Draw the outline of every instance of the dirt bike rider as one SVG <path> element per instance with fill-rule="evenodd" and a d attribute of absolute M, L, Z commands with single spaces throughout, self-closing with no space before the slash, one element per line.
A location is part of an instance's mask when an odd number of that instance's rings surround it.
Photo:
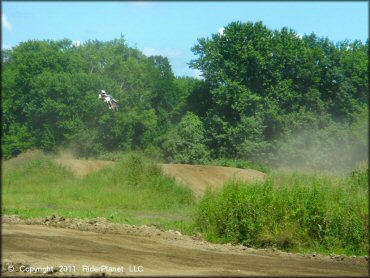
<path fill-rule="evenodd" d="M 116 105 L 118 102 L 118 101 L 114 99 L 111 95 L 109 95 L 104 91 L 106 90 L 101 90 L 101 94 L 99 94 L 99 99 L 103 99 L 108 105 L 110 110 L 111 109 L 113 108 L 113 101 Z"/>

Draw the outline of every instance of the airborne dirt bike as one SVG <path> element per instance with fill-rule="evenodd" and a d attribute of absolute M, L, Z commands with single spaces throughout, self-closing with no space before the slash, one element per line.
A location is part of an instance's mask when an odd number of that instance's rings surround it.
<path fill-rule="evenodd" d="M 118 106 L 116 101 L 112 100 L 108 102 L 109 108 L 112 109 L 113 112 L 118 112 Z"/>
<path fill-rule="evenodd" d="M 112 96 L 106 94 L 105 91 L 102 90 L 103 93 L 99 94 L 98 98 L 102 100 L 108 104 L 109 110 L 110 108 L 113 112 L 117 112 L 118 110 L 118 106 L 117 102 L 119 102 L 112 97 Z"/>

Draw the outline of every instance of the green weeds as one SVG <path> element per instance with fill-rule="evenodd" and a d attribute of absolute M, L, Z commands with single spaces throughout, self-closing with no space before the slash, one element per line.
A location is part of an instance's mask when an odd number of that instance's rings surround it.
<path fill-rule="evenodd" d="M 262 183 L 248 185 L 239 181 L 233 181 L 228 183 L 221 192 L 208 191 L 200 202 L 196 214 L 196 223 L 209 240 L 216 242 L 226 242 L 241 243 L 247 246 L 260 247 L 276 247 L 283 250 L 304 252 L 309 251 L 314 251 L 326 253 L 341 253 L 363 255 L 368 253 L 368 214 L 367 173 L 367 169 L 361 172 L 356 172 L 349 178 L 334 178 L 311 175 L 307 176 L 295 174 L 291 174 L 291 179 L 287 174 L 282 178 L 275 174 L 268 180 Z M 299 175 L 302 179 L 296 179 Z"/>
<path fill-rule="evenodd" d="M 18 214 L 24 217 L 39 217 L 54 214 L 66 217 L 89 218 L 101 216 L 117 223 L 144 224 L 166 224 L 182 220 L 187 220 L 194 207 L 194 197 L 192 191 L 186 187 L 177 184 L 173 178 L 163 175 L 159 167 L 136 154 L 127 156 L 112 167 L 108 167 L 92 173 L 84 178 L 77 177 L 67 169 L 61 166 L 45 155 L 39 155 L 32 160 L 15 164 L 11 161 L 3 163 L 3 214 Z"/>
<path fill-rule="evenodd" d="M 73 218 L 87 218 L 104 217 L 115 223 L 141 224 L 154 224 L 166 229 L 176 229 L 185 234 L 201 233 L 209 241 L 221 243 L 231 242 L 253 247 L 276 247 L 283 250 L 299 252 L 344 253 L 348 255 L 365 255 L 368 251 L 369 222 L 368 217 L 368 167 L 363 167 L 346 177 L 334 177 L 315 174 L 290 173 L 286 172 L 272 173 L 264 183 L 246 184 L 237 180 L 228 181 L 222 191 L 208 190 L 197 204 L 191 190 L 175 182 L 174 178 L 163 175 L 161 169 L 155 164 L 138 153 L 123 156 L 114 166 L 105 168 L 90 174 L 84 178 L 77 177 L 67 169 L 55 162 L 51 157 L 35 152 L 3 163 L 2 199 L 3 203 L 2 214 L 16 214 L 26 218 L 43 217 L 53 214 Z"/>

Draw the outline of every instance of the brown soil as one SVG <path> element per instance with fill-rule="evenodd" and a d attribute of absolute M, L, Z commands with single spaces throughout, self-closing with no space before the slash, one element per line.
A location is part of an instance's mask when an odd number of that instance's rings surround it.
<path fill-rule="evenodd" d="M 134 226 L 111 223 L 102 218 L 87 220 L 65 219 L 56 216 L 29 220 L 23 220 L 15 216 L 3 216 L 2 221 L 2 276 L 30 276 L 29 272 L 20 272 L 20 266 L 25 271 L 25 266 L 45 268 L 39 270 L 38 274 L 42 275 L 91 276 L 99 276 L 171 275 L 246 276 L 250 275 L 259 276 L 367 276 L 368 270 L 367 258 L 339 256 L 331 257 L 313 254 L 307 255 L 286 253 L 270 249 L 258 250 L 238 245 L 220 245 L 208 243 L 196 236 L 192 237 L 182 235 L 176 231 L 164 231 L 152 226 Z M 66 272 L 60 272 L 60 266 L 71 266 Z M 14 272 L 9 273 L 7 268 L 14 266 Z"/>
<path fill-rule="evenodd" d="M 200 197 L 204 192 L 208 186 L 218 189 L 227 181 L 231 179 L 238 179 L 249 182 L 261 181 L 265 178 L 265 174 L 256 170 L 248 169 L 243 169 L 228 167 L 214 166 L 198 165 L 176 164 L 161 164 L 164 174 L 175 177 L 177 181 L 191 188 L 197 197 Z M 56 161 L 70 169 L 77 175 L 83 177 L 92 172 L 101 169 L 101 168 L 114 165 L 114 162 L 97 160 L 83 160 L 59 158 Z"/>
<path fill-rule="evenodd" d="M 216 166 L 198 165 L 174 164 L 163 164 L 162 167 L 164 173 L 168 175 L 174 176 L 179 182 L 188 186 L 194 191 L 197 197 L 201 196 L 209 185 L 212 188 L 220 189 L 226 181 L 233 179 L 237 179 L 249 182 L 254 182 L 263 180 L 265 178 L 265 174 L 259 171 L 250 169 L 241 169 L 237 168 Z"/>
<path fill-rule="evenodd" d="M 68 219 L 55 216 L 28 220 L 23 220 L 16 216 L 2 216 L 2 276 L 29 276 L 35 274 L 42 276 L 114 276 L 173 275 L 245 276 L 368 276 L 368 258 L 360 257 L 310 255 L 286 253 L 271 249 L 253 249 L 238 245 L 219 245 L 206 242 L 198 235 L 190 237 L 175 231 L 165 231 L 153 226 L 135 226 L 109 223 L 104 217 L 90 220 Z M 253 170 L 245 170 L 223 167 L 184 165 L 163 165 L 164 173 L 174 176 L 181 182 L 191 187 L 199 196 L 208 185 L 219 188 L 226 179 L 234 178 L 245 179 L 249 181 L 264 179 L 264 174 Z M 114 162 L 77 160 L 64 158 L 57 161 L 76 172 L 79 176 L 84 176 L 93 171 L 112 165 Z M 35 273 L 29 273 L 30 267 L 37 268 Z"/>

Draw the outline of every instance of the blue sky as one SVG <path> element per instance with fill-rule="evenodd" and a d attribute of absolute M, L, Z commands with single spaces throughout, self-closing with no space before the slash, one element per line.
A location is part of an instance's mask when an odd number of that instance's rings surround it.
<path fill-rule="evenodd" d="M 368 5 L 367 1 L 359 2 L 14 2 L 2 2 L 2 48 L 8 48 L 31 39 L 50 39 L 54 40 L 66 38 L 81 42 L 91 39 L 106 41 L 118 38 L 123 34 L 129 46 L 136 47 L 147 55 L 162 55 L 168 57 L 176 75 L 197 76 L 197 72 L 188 68 L 187 63 L 195 57 L 190 50 L 197 42 L 197 38 L 208 37 L 230 22 L 239 20 L 243 22 L 252 21 L 261 21 L 271 29 L 280 29 L 285 26 L 291 28 L 300 34 L 309 34 L 313 32 L 320 36 L 328 37 L 334 42 L 346 39 L 352 40 L 359 39 L 366 42 L 368 35 Z"/>

